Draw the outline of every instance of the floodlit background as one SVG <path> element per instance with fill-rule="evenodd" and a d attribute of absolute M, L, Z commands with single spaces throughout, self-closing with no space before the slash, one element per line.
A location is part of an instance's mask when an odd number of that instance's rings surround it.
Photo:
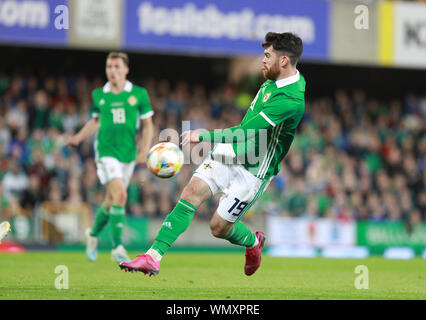
<path fill-rule="evenodd" d="M 426 142 L 426 4 L 421 1 L 343 1 L 309 0 L 287 1 L 163 0 L 0 0 L 0 221 L 9 220 L 13 230 L 0 249 L 4 250 L 16 243 L 26 248 L 84 248 L 84 229 L 92 224 L 93 214 L 103 199 L 104 191 L 96 175 L 92 140 L 87 140 L 76 149 L 65 147 L 66 138 L 80 129 L 90 119 L 91 91 L 105 84 L 104 66 L 107 52 L 119 49 L 130 54 L 130 81 L 147 89 L 155 112 L 154 121 L 156 128 L 153 144 L 157 143 L 160 131 L 170 127 L 181 133 L 183 121 L 190 121 L 192 129 L 203 128 L 211 130 L 233 126 L 239 123 L 263 80 L 260 71 L 263 49 L 260 44 L 266 32 L 296 31 L 304 41 L 304 53 L 298 68 L 306 79 L 306 110 L 293 144 L 282 165 L 282 170 L 244 219 L 251 228 L 266 230 L 269 255 L 294 256 L 364 257 L 377 254 L 403 258 L 426 254 L 426 177 L 425 164 Z M 185 165 L 177 176 L 167 180 L 161 180 L 142 170 L 136 172 L 128 189 L 127 224 L 124 234 L 126 248 L 141 250 L 149 246 L 164 218 L 172 209 L 196 165 Z M 209 235 L 208 221 L 217 206 L 217 198 L 200 207 L 188 231 L 177 240 L 176 246 L 232 247 L 226 242 Z M 101 236 L 101 248 L 110 249 L 110 235 L 107 227 Z M 149 177 L 144 184 L 139 183 L 142 176 Z"/>

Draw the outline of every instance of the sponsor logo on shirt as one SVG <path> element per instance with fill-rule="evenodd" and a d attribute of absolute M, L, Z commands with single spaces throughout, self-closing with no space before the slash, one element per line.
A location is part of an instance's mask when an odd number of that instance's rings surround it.
<path fill-rule="evenodd" d="M 205 163 L 204 164 L 204 169 L 212 169 L 211 163 L 209 162 Z"/>

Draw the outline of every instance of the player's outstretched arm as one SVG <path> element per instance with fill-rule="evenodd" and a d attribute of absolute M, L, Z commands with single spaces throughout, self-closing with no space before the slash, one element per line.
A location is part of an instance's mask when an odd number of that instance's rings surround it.
<path fill-rule="evenodd" d="M 93 118 L 85 124 L 81 130 L 76 134 L 70 137 L 69 138 L 67 143 L 69 146 L 76 147 L 85 139 L 93 134 L 98 131 L 99 127 L 99 119 L 97 118 Z"/>
<path fill-rule="evenodd" d="M 237 126 L 221 130 L 217 130 L 209 132 L 198 132 L 198 136 L 192 138 L 198 140 L 197 142 L 201 141 L 205 141 L 219 143 L 223 143 L 244 142 L 254 137 L 257 132 L 262 129 L 267 129 L 271 127 L 271 124 L 266 121 L 262 116 L 258 115 L 252 119 L 244 124 L 241 124 Z"/>
<path fill-rule="evenodd" d="M 200 134 L 200 132 L 196 130 L 190 130 L 183 132 L 181 136 L 182 137 L 182 141 L 181 145 L 184 146 L 189 143 L 196 143 L 200 142 L 199 138 Z"/>
<path fill-rule="evenodd" d="M 271 99 L 270 104 L 264 107 L 264 110 L 243 124 L 233 127 L 221 130 L 217 130 L 209 132 L 203 132 L 199 134 L 198 140 L 219 143 L 233 143 L 244 142 L 252 138 L 261 130 L 270 129 L 277 126 L 282 122 L 298 116 L 302 117 L 304 108 L 299 107 L 302 106 L 298 100 L 294 101 L 282 99 L 281 95 L 277 95 L 276 99 Z"/>
<path fill-rule="evenodd" d="M 154 132 L 154 127 L 152 119 L 152 117 L 148 117 L 150 118 L 144 119 L 142 121 L 143 128 L 141 141 L 139 144 L 139 149 L 136 161 L 137 166 L 138 165 L 146 163 L 148 153 L 152 143 Z"/>

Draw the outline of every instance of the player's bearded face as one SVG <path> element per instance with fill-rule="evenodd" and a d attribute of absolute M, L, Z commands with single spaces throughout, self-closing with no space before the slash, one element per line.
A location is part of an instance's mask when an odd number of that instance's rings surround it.
<path fill-rule="evenodd" d="M 266 55 L 263 59 L 263 65 L 262 70 L 263 74 L 266 79 L 273 80 L 275 81 L 278 77 L 280 73 L 279 58 L 279 56 L 273 50 L 271 45 L 269 48 L 265 49 L 264 54 Z"/>
<path fill-rule="evenodd" d="M 107 59 L 106 68 L 106 74 L 108 79 L 113 85 L 117 85 L 125 81 L 128 72 L 128 68 L 124 62 L 121 58 L 110 58 L 112 59 Z"/>

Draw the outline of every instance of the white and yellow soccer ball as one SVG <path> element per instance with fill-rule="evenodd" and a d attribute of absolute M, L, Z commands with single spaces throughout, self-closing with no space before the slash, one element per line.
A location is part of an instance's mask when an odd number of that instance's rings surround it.
<path fill-rule="evenodd" d="M 169 142 L 163 142 L 153 146 L 150 150 L 148 154 L 147 161 L 147 166 L 151 172 L 155 175 L 160 178 L 169 178 L 173 176 L 180 171 L 184 161 L 184 157 L 183 153 L 178 146 L 173 143 Z"/>

